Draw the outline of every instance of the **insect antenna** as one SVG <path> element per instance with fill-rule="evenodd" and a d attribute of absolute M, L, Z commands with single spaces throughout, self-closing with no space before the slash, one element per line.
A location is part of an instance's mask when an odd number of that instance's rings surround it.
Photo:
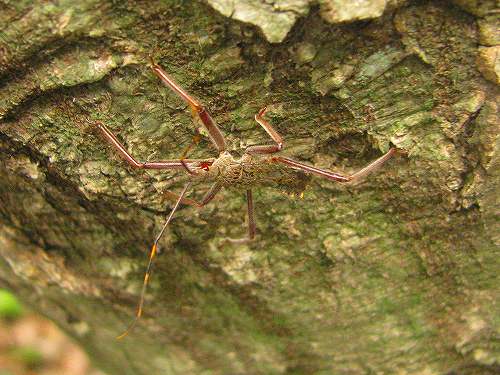
<path fill-rule="evenodd" d="M 123 333 L 118 336 L 117 335 L 117 339 L 121 339 L 128 335 L 130 331 L 134 328 L 137 323 L 142 315 L 145 295 L 146 290 L 150 277 L 153 263 L 157 253 L 158 247 L 158 243 L 176 211 L 191 185 L 190 181 L 183 189 L 173 208 L 168 216 L 166 221 L 161 230 L 157 236 L 154 242 L 150 252 L 149 259 L 143 282 L 139 303 L 137 308 L 136 315 L 134 319 Z"/>

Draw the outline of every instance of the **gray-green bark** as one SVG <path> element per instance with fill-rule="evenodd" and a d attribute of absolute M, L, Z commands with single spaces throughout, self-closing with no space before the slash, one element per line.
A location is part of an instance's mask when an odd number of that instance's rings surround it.
<path fill-rule="evenodd" d="M 499 144 L 497 65 L 498 19 L 489 1 L 395 2 L 380 19 L 333 26 L 323 19 L 324 3 L 303 13 L 281 44 L 269 44 L 259 28 L 226 18 L 201 1 L 117 2 L 89 1 L 0 1 L 0 241 L 0 285 L 14 289 L 24 301 L 52 319 L 87 349 L 98 365 L 111 374 L 489 374 L 499 370 L 498 244 Z M 93 130 L 92 124 L 100 120 L 114 130 L 139 159 L 176 159 L 190 142 L 195 130 L 187 108 L 156 79 L 147 66 L 150 56 L 209 107 L 233 150 L 268 140 L 252 117 L 262 106 L 269 105 L 269 118 L 286 140 L 284 153 L 319 166 L 349 172 L 367 163 L 393 144 L 406 152 L 359 186 L 346 188 L 317 178 L 302 200 L 293 200 L 279 191 L 259 190 L 255 196 L 260 239 L 249 246 L 224 245 L 222 238 L 244 233 L 244 194 L 225 193 L 201 211 L 183 206 L 166 235 L 148 294 L 144 319 L 125 341 L 114 340 L 134 314 L 148 250 L 171 204 L 161 196 L 164 189 L 178 190 L 185 180 L 180 173 L 142 173 L 127 167 Z M 215 155 L 206 137 L 191 156 Z"/>

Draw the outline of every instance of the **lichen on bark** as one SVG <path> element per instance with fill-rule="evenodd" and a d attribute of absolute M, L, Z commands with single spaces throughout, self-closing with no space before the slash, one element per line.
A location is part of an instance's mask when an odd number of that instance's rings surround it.
<path fill-rule="evenodd" d="M 254 26 L 224 17 L 202 1 L 83 2 L 0 2 L 0 110 L 0 286 L 15 289 L 24 301 L 53 320 L 89 351 L 95 362 L 110 374 L 390 374 L 494 374 L 500 367 L 497 248 L 500 242 L 498 223 L 499 137 L 498 88 L 478 67 L 479 43 L 496 40 L 485 36 L 492 14 L 482 2 L 407 1 L 405 7 L 391 8 L 378 19 L 334 26 L 324 20 L 318 6 L 296 20 L 283 43 L 270 44 Z M 95 121 L 105 122 L 140 160 L 177 159 L 193 138 L 195 126 L 185 105 L 157 80 L 147 65 L 152 58 L 209 107 L 227 138 L 231 153 L 268 139 L 252 118 L 259 109 L 268 104 L 270 121 L 285 138 L 285 154 L 332 170 L 355 171 L 394 145 L 405 152 L 359 186 L 344 187 L 316 178 L 303 200 L 292 200 L 278 191 L 259 190 L 255 193 L 259 239 L 251 245 L 226 245 L 221 239 L 244 233 L 244 194 L 225 192 L 203 210 L 183 206 L 167 232 L 147 296 L 145 317 L 125 341 L 114 340 L 133 316 L 149 246 L 172 204 L 161 191 L 179 189 L 185 180 L 182 174 L 137 171 L 127 167 L 94 131 Z M 193 158 L 215 154 L 206 136 L 193 152 Z M 192 195 L 199 196 L 206 187 L 198 185 Z"/>

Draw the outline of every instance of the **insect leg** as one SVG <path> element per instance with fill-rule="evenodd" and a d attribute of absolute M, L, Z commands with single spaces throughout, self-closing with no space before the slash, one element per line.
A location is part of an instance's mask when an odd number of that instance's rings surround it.
<path fill-rule="evenodd" d="M 256 230 L 255 212 L 254 208 L 252 191 L 250 190 L 246 190 L 247 200 L 248 222 L 248 236 L 249 240 L 253 240 L 255 238 Z"/>
<path fill-rule="evenodd" d="M 226 149 L 226 145 L 224 137 L 205 107 L 192 97 L 182 88 L 158 65 L 153 63 L 152 68 L 153 72 L 161 79 L 163 83 L 169 87 L 189 105 L 194 113 L 196 113 L 207 130 L 211 140 L 216 147 L 219 153 Z"/>
<path fill-rule="evenodd" d="M 191 169 L 186 161 L 187 156 L 193 147 L 199 143 L 201 139 L 201 135 L 199 133 L 197 129 L 196 128 L 196 133 L 194 137 L 193 136 L 193 141 L 184 151 L 180 159 L 180 161 L 182 165 L 187 172 L 192 175 L 196 175 L 198 174 L 195 170 Z"/>
<path fill-rule="evenodd" d="M 263 117 L 268 108 L 264 107 L 255 115 L 255 119 L 264 129 L 273 140 L 276 143 L 272 145 L 260 145 L 250 146 L 246 148 L 245 152 L 251 154 L 270 154 L 275 153 L 283 149 L 284 145 L 282 138 L 267 120 Z"/>
<path fill-rule="evenodd" d="M 204 162 L 211 162 L 215 159 L 187 159 L 173 160 L 150 162 L 144 162 L 138 161 L 128 152 L 124 146 L 110 130 L 102 123 L 97 123 L 97 128 L 100 130 L 104 137 L 132 167 L 144 169 L 184 169 L 191 164 L 194 166 L 199 163 Z"/>
<path fill-rule="evenodd" d="M 233 243 L 245 243 L 254 240 L 256 232 L 255 212 L 254 208 L 252 191 L 247 189 L 246 194 L 247 200 L 248 222 L 248 233 L 247 237 L 244 237 L 239 239 L 227 238 L 226 241 Z"/>
<path fill-rule="evenodd" d="M 153 244 L 149 257 L 148 265 L 145 274 L 139 302 L 137 309 L 136 315 L 134 319 L 128 327 L 122 334 L 117 337 L 117 339 L 121 339 L 127 335 L 133 328 L 135 326 L 142 315 L 143 310 L 144 300 L 146 290 L 150 277 L 154 260 L 158 250 L 158 243 L 162 236 L 166 228 L 172 219 L 175 212 L 179 206 L 191 184 L 191 182 L 188 182 L 182 191 L 173 208 L 168 216 L 166 221 L 161 230 L 157 236 Z"/>
<path fill-rule="evenodd" d="M 382 165 L 396 154 L 398 150 L 395 148 L 391 148 L 388 152 L 372 162 L 360 170 L 349 176 L 350 180 L 349 182 L 356 182 L 364 178 L 364 177 L 380 168 Z"/>
<path fill-rule="evenodd" d="M 222 188 L 222 185 L 218 183 L 214 183 L 210 188 L 201 201 L 197 201 L 193 199 L 187 198 L 183 198 L 181 202 L 185 204 L 191 205 L 200 208 L 204 206 L 210 202 Z M 164 196 L 169 199 L 178 199 L 179 195 L 168 190 L 164 192 Z"/>
<path fill-rule="evenodd" d="M 345 176 L 328 170 L 318 168 L 284 157 L 274 157 L 273 160 L 277 161 L 290 166 L 290 167 L 312 173 L 325 178 L 339 182 L 346 183 L 352 183 L 358 181 L 379 168 L 397 152 L 397 148 L 391 148 L 388 152 L 366 166 L 354 174 Z"/>

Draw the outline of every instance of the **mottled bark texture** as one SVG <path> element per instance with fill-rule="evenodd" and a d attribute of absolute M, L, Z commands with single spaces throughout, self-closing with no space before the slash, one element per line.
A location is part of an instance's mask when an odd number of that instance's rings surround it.
<path fill-rule="evenodd" d="M 258 28 L 224 16 L 202 1 L 59 1 L 0 1 L 0 285 L 15 290 L 26 303 L 53 320 L 89 351 L 96 364 L 111 374 L 493 374 L 500 370 L 498 286 L 499 141 L 498 88 L 495 84 L 496 55 L 485 61 L 481 49 L 494 47 L 498 15 L 489 1 L 401 1 L 378 18 L 333 26 L 320 15 L 324 4 L 311 7 L 294 25 L 282 43 L 270 44 Z M 229 245 L 221 239 L 245 234 L 244 192 L 225 192 L 203 210 L 183 206 L 168 231 L 147 297 L 144 320 L 123 342 L 114 339 L 133 317 L 149 248 L 172 203 L 161 191 L 181 189 L 186 177 L 178 173 L 131 170 L 101 139 L 91 125 L 100 120 L 115 131 L 136 157 L 145 160 L 177 158 L 191 141 L 195 127 L 186 106 L 158 81 L 147 66 L 150 56 L 211 109 L 232 150 L 269 139 L 252 118 L 261 107 L 269 105 L 269 119 L 286 140 L 284 154 L 315 165 L 351 173 L 394 145 L 407 153 L 392 160 L 374 176 L 358 186 L 346 187 L 316 178 L 303 199 L 294 200 L 278 191 L 262 190 L 255 193 L 259 239 L 251 245 Z M 214 150 L 206 136 L 190 157 L 214 156 Z M 199 185 L 191 196 L 200 196 L 205 188 Z"/>

